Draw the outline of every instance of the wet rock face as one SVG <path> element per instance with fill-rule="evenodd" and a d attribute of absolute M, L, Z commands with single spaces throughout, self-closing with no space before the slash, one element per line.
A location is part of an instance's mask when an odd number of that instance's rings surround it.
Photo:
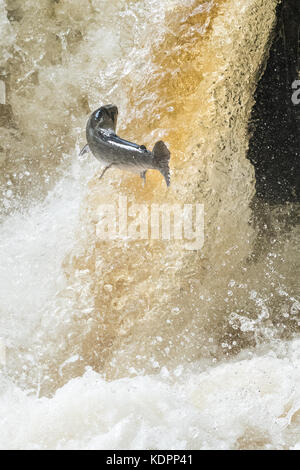
<path fill-rule="evenodd" d="M 289 201 L 299 201 L 299 182 L 297 185 L 297 174 L 299 174 L 300 142 L 300 93 L 296 91 L 300 89 L 300 2 L 296 0 L 285 0 L 278 8 L 278 18 L 273 42 L 265 71 L 258 85 L 256 93 L 256 104 L 253 109 L 251 124 L 252 136 L 250 143 L 248 157 L 255 167 L 257 196 L 272 203 L 279 203 Z"/>

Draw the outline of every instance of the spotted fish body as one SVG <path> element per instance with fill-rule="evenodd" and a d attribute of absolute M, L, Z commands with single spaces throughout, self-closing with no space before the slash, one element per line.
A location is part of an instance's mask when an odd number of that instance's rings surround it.
<path fill-rule="evenodd" d="M 112 105 L 106 105 L 94 111 L 87 122 L 86 131 L 86 136 L 88 144 L 81 150 L 81 155 L 90 149 L 93 154 L 105 167 L 100 179 L 109 168 L 114 167 L 132 172 L 137 173 L 144 179 L 148 169 L 156 169 L 160 171 L 165 179 L 167 186 L 170 186 L 170 174 L 169 167 L 170 153 L 163 141 L 157 142 L 152 151 L 147 150 L 145 146 L 136 144 L 125 140 L 117 136 L 115 132 L 117 120 L 118 110 L 116 106 Z"/>

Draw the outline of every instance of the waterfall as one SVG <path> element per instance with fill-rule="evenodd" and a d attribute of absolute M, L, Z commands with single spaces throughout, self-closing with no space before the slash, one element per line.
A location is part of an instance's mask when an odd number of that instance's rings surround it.
<path fill-rule="evenodd" d="M 295 260 L 299 231 L 294 222 L 297 204 L 265 206 L 255 205 L 255 170 L 247 155 L 250 136 L 249 125 L 257 85 L 265 67 L 275 28 L 278 0 L 183 0 L 151 1 L 103 0 L 26 1 L 0 0 L 0 115 L 1 217 L 0 254 L 0 447 L 21 448 L 154 448 L 194 449 L 203 448 L 290 448 L 299 446 L 295 430 L 299 424 L 299 302 L 296 297 Z M 113 168 L 99 181 L 101 167 L 91 154 L 78 155 L 85 142 L 85 127 L 89 114 L 101 104 L 115 103 L 119 110 L 118 135 L 153 149 L 155 142 L 164 139 L 171 151 L 171 187 L 167 189 L 159 172 L 148 171 L 145 187 L 138 176 Z M 142 218 L 134 220 L 134 211 L 149 215 L 153 207 L 192 208 L 203 207 L 203 241 L 192 249 L 187 249 L 188 240 L 140 235 Z M 126 202 L 126 223 L 138 231 L 135 240 L 126 235 L 104 240 L 99 235 L 103 207 L 112 206 L 119 212 L 121 201 Z M 182 430 L 174 424 L 184 416 Z"/>

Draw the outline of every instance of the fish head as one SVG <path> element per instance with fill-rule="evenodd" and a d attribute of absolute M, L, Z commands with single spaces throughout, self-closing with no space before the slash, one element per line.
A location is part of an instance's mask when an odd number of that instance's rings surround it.
<path fill-rule="evenodd" d="M 112 130 L 115 132 L 117 123 L 118 111 L 118 107 L 112 104 L 102 106 L 92 113 L 90 120 L 90 124 L 94 129 L 99 128 L 103 129 Z"/>

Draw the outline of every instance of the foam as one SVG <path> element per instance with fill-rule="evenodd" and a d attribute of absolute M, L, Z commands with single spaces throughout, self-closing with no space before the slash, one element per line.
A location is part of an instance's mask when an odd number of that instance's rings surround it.
<path fill-rule="evenodd" d="M 260 239 L 248 220 L 251 214 L 249 204 L 254 193 L 253 167 L 245 157 L 248 143 L 247 128 L 257 77 L 275 17 L 275 0 L 236 0 L 206 4 L 202 10 L 192 0 L 139 2 L 82 0 L 13 2 L 14 21 L 8 22 L 4 1 L 0 0 L 1 43 L 5 68 L 6 111 L 15 125 L 1 128 L 2 201 L 4 222 L 1 227 L 0 316 L 0 445 L 4 448 L 112 448 L 190 449 L 195 448 L 299 448 L 299 341 L 283 342 L 280 337 L 292 338 L 300 305 L 295 298 L 295 248 L 298 233 L 287 216 L 289 231 L 283 230 L 286 207 L 272 223 L 277 242 Z M 149 145 L 162 137 L 170 143 L 175 184 L 169 189 L 169 201 L 192 197 L 206 204 L 206 238 L 204 254 L 186 253 L 171 246 L 133 246 L 101 245 L 94 234 L 99 203 L 112 200 L 112 195 L 127 194 L 139 201 L 167 201 L 157 176 L 150 174 L 145 193 L 136 180 L 114 171 L 100 184 L 97 176 L 98 164 L 90 155 L 78 160 L 79 143 L 83 144 L 85 119 L 100 102 L 116 102 L 120 110 L 119 129 L 128 137 Z M 266 341 L 280 345 L 275 349 L 254 349 L 228 361 L 232 352 Z M 258 240 L 261 250 L 257 262 L 244 262 Z M 210 366 L 198 360 L 208 356 Z"/>
<path fill-rule="evenodd" d="M 31 396 L 10 384 L 2 385 L 3 390 L 0 399 L 0 447 L 11 449 L 205 449 L 237 449 L 242 448 L 279 449 L 296 448 L 300 445 L 298 432 L 300 417 L 300 340 L 295 340 L 285 344 L 285 353 L 280 355 L 270 351 L 245 358 L 229 361 L 196 373 L 193 369 L 180 372 L 163 370 L 160 375 L 128 378 L 107 382 L 98 374 L 89 369 L 83 376 L 69 381 L 50 398 L 38 398 Z"/>

